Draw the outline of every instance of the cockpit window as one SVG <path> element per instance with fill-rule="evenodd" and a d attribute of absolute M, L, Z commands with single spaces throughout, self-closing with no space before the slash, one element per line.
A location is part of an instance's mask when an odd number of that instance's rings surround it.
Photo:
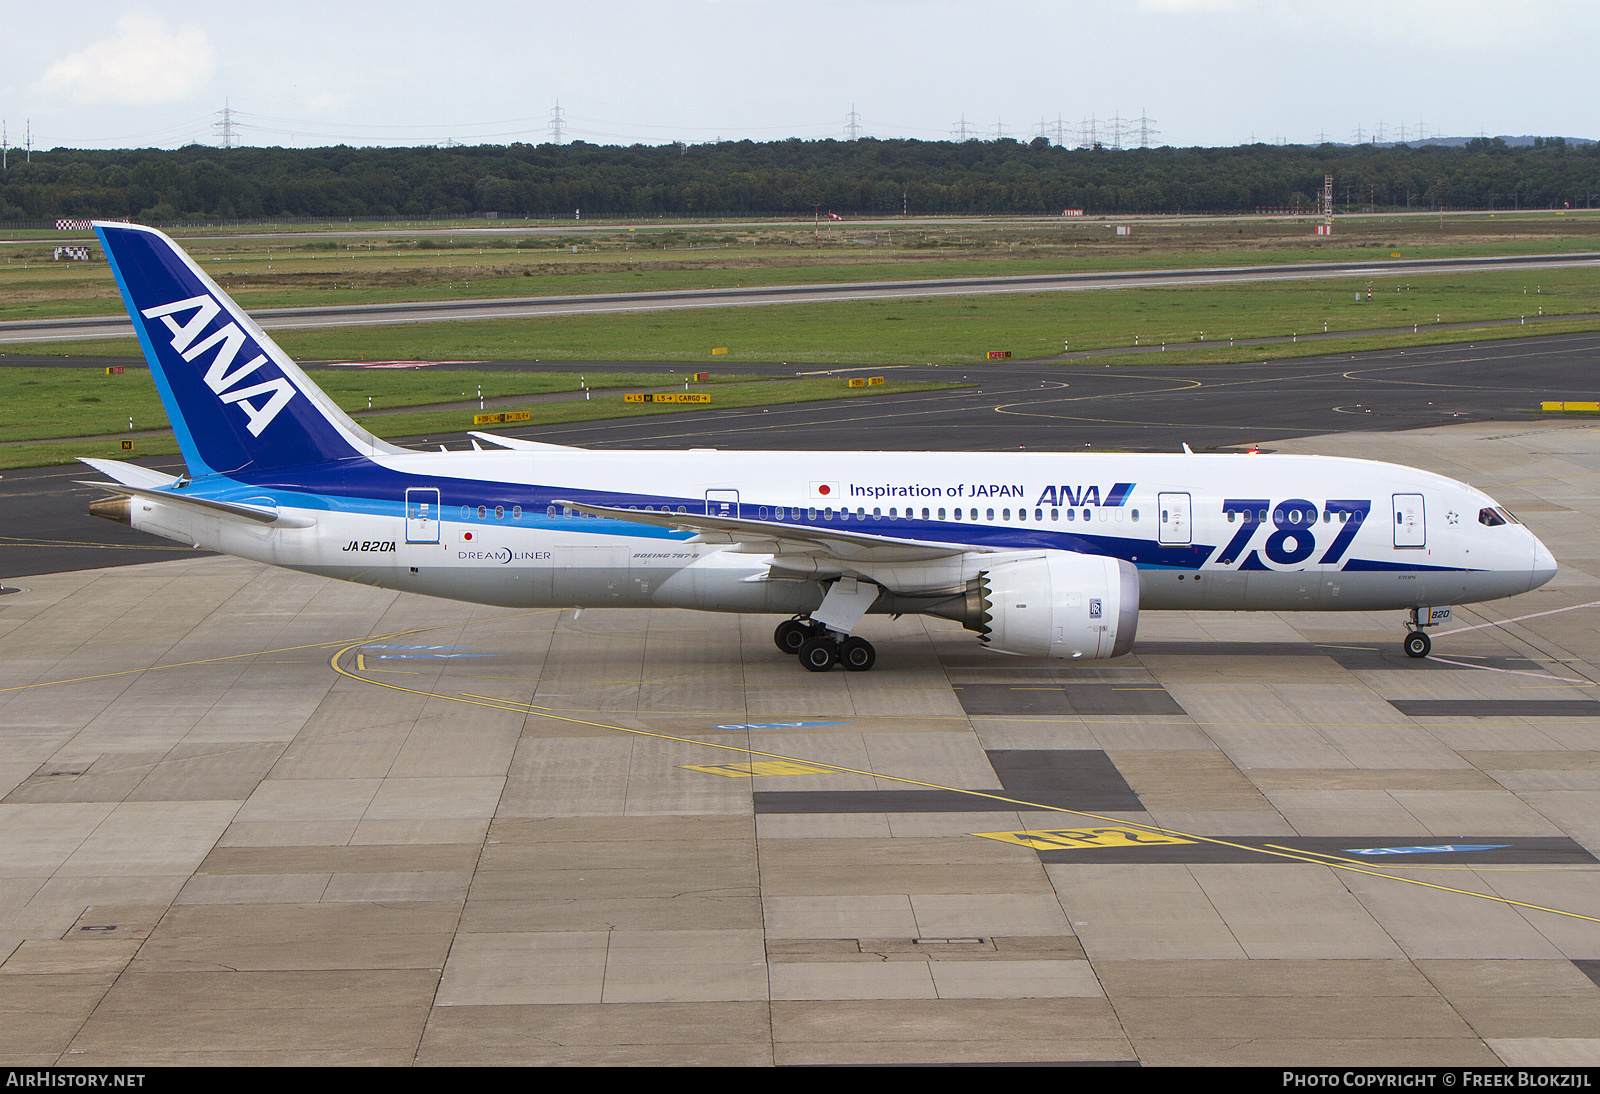
<path fill-rule="evenodd" d="M 1503 507 L 1496 507 L 1495 511 L 1515 525 L 1523 523 L 1513 514 Z"/>
<path fill-rule="evenodd" d="M 1489 527 L 1504 525 L 1507 521 L 1496 508 L 1486 508 L 1480 509 L 1478 516 L 1480 524 Z"/>

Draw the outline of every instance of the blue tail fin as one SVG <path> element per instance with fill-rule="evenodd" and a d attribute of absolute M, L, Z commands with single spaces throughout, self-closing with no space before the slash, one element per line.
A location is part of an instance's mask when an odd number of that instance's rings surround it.
<path fill-rule="evenodd" d="M 362 455 L 403 450 L 379 440 L 350 420 L 283 352 L 170 238 L 154 229 L 136 225 L 96 222 L 94 228 L 101 240 L 192 477 L 303 466 Z"/>

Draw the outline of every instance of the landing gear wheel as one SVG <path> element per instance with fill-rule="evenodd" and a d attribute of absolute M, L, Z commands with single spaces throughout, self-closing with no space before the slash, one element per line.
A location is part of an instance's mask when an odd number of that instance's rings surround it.
<path fill-rule="evenodd" d="M 840 647 L 839 660 L 850 671 L 862 672 L 870 670 L 874 665 L 876 656 L 874 647 L 867 640 L 857 637 L 852 637 L 845 640 Z"/>
<path fill-rule="evenodd" d="M 814 672 L 825 672 L 830 670 L 838 658 L 839 648 L 831 637 L 808 637 L 800 647 L 798 653 L 801 664 L 808 670 Z"/>
<path fill-rule="evenodd" d="M 1421 659 L 1428 656 L 1431 650 L 1431 640 L 1424 631 L 1417 630 L 1409 632 L 1404 642 L 1404 650 L 1409 657 Z"/>
<path fill-rule="evenodd" d="M 809 625 L 798 620 L 792 619 L 779 624 L 774 633 L 774 641 L 780 651 L 790 655 L 797 655 L 802 645 L 811 634 Z"/>

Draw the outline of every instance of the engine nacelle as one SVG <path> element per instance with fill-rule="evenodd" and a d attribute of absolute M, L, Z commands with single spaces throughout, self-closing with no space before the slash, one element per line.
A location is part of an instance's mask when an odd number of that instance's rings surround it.
<path fill-rule="evenodd" d="M 976 583 L 984 601 L 979 631 L 981 640 L 996 649 L 1011 653 L 1070 659 L 1112 658 L 1129 651 L 1136 635 L 1140 590 L 1138 569 L 1124 560 L 1048 549 L 1035 556 L 999 562 L 979 576 Z"/>

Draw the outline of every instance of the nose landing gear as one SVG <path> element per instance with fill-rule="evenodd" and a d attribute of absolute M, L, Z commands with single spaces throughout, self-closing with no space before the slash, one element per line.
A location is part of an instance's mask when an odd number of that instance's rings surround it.
<path fill-rule="evenodd" d="M 1421 607 L 1410 609 L 1407 621 L 1408 633 L 1403 644 L 1404 652 L 1410 657 L 1419 659 L 1428 657 L 1431 650 L 1431 641 L 1424 628 L 1431 627 L 1450 620 L 1452 612 L 1450 608 Z"/>
<path fill-rule="evenodd" d="M 1412 630 L 1408 633 L 1404 642 L 1404 650 L 1409 657 L 1416 658 L 1426 658 L 1431 650 L 1431 640 L 1425 632 L 1419 629 Z"/>

